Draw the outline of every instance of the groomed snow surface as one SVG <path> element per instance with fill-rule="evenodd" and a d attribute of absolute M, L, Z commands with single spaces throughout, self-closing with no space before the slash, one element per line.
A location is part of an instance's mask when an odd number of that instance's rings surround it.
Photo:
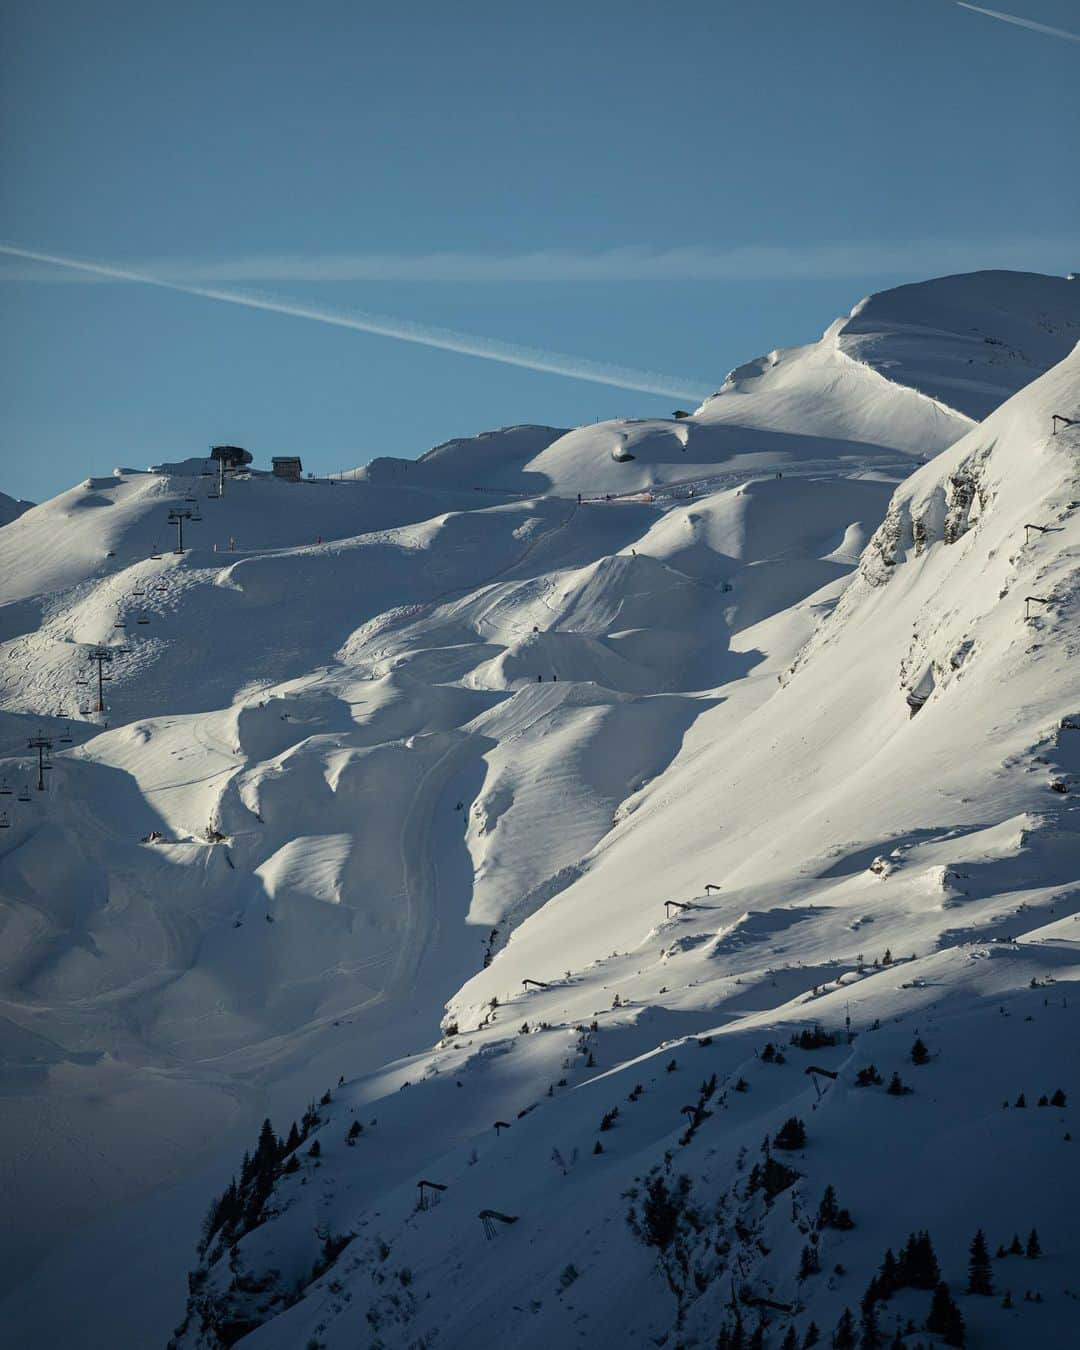
<path fill-rule="evenodd" d="M 246 471 L 220 497 L 204 460 L 95 477 L 0 528 L 0 1015 L 5 1226 L 3 1324 L 13 1343 L 113 1347 L 247 1348 L 711 1346 L 738 1321 L 774 1349 L 815 1323 L 826 1345 L 846 1307 L 855 1316 L 886 1251 L 926 1228 L 974 1347 L 1072 1346 L 1080 1335 L 1078 1133 L 1080 1017 L 1080 426 L 1053 428 L 1052 414 L 1080 418 L 1080 290 L 1055 278 L 989 272 L 870 296 L 814 344 L 749 362 L 688 416 L 577 428 L 518 427 L 441 445 L 416 461 L 380 459 L 344 481 L 291 484 Z M 300 1147 L 261 1154 L 229 1222 L 199 1226 L 270 1116 L 282 1140 L 311 1102 Z M 872 1305 L 886 1341 L 928 1345 L 929 1290 L 902 1287 Z M 981 1227 L 990 1243 L 994 1296 L 967 1295 L 968 1244 Z M 40 730 L 54 742 L 43 792 L 26 741 Z M 794 1115 L 807 1129 L 798 1148 L 762 1147 Z M 827 1184 L 855 1227 L 818 1220 Z M 1041 1256 L 993 1254 L 1036 1228 Z M 97 712 L 97 649 L 105 648 L 104 712 Z M 175 512 L 192 512 L 177 555 Z"/>

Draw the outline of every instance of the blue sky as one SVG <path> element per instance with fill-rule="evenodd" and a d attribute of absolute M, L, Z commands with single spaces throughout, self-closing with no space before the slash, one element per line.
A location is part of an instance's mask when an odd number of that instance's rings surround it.
<path fill-rule="evenodd" d="M 772 3 L 462 0 L 458 3 L 148 4 L 38 2 L 4 10 L 0 107 L 7 133 L 0 168 L 0 237 L 25 247 L 217 281 L 684 377 L 694 386 L 715 387 L 730 367 L 772 347 L 810 339 L 867 292 L 934 273 L 1003 264 L 1053 272 L 1080 269 L 1077 44 L 995 20 L 941 0 L 776 0 Z M 1 258 L 3 430 L 0 490 L 40 499 L 94 472 L 197 452 L 222 439 L 247 445 L 262 463 L 275 453 L 301 453 L 307 469 L 336 471 L 384 453 L 418 454 L 439 440 L 521 420 L 568 426 L 597 417 L 670 412 L 672 400 L 134 284 L 57 280 L 55 271 Z M 1009 13 L 1078 31 L 1074 0 L 1008 0 Z"/>

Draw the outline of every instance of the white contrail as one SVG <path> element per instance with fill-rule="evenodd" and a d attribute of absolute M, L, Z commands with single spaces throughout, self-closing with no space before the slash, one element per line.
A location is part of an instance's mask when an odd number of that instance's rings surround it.
<path fill-rule="evenodd" d="M 559 353 L 478 337 L 417 322 L 252 292 L 179 282 L 145 272 L 0 243 L 0 253 L 30 261 L 74 269 L 101 277 L 144 284 L 252 308 L 307 319 L 539 371 L 667 397 L 701 401 L 713 391 L 711 387 L 674 376 L 617 366 Z"/>
<path fill-rule="evenodd" d="M 958 6 L 1041 34 L 1056 37 L 1075 42 L 1080 42 L 1080 34 L 1057 28 L 1031 20 L 969 3 L 964 0 L 953 0 Z"/>
<path fill-rule="evenodd" d="M 891 241 L 849 240 L 792 245 L 756 244 L 721 247 L 685 246 L 661 249 L 632 246 L 595 250 L 552 249 L 498 253 L 449 251 L 422 253 L 359 252 L 256 254 L 218 259 L 142 259 L 121 261 L 116 267 L 165 281 L 203 286 L 334 282 L 456 284 L 744 282 L 750 280 L 823 280 L 904 275 L 916 278 L 977 269 L 1056 270 L 1076 251 L 1076 234 L 953 239 L 928 237 Z M 0 282 L 112 282 L 117 277 L 14 261 L 0 264 Z"/>

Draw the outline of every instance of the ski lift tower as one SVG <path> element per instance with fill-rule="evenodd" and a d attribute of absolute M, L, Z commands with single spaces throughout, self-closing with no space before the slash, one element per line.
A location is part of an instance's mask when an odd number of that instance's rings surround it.
<path fill-rule="evenodd" d="M 38 759 L 38 776 L 37 789 L 43 792 L 45 787 L 44 772 L 53 766 L 45 764 L 45 754 L 53 749 L 53 740 L 40 733 L 36 736 L 29 738 L 28 743 L 29 748 L 37 751 Z"/>
<path fill-rule="evenodd" d="M 190 510 L 171 509 L 168 516 L 168 523 L 176 525 L 178 533 L 177 540 L 177 546 L 174 552 L 179 555 L 184 554 L 183 527 L 185 520 L 189 521 L 195 518 L 194 513 Z"/>
<path fill-rule="evenodd" d="M 211 459 L 218 464 L 218 496 L 223 498 L 225 491 L 226 473 L 234 473 L 240 469 L 252 463 L 253 458 L 250 452 L 238 446 L 222 445 L 211 447 Z"/>
<path fill-rule="evenodd" d="M 104 666 L 111 663 L 114 658 L 113 650 L 103 646 L 97 646 L 90 650 L 88 657 L 89 661 L 97 664 L 98 702 L 97 711 L 100 713 L 105 711 L 103 691 L 103 683 L 112 676 L 104 676 Z"/>

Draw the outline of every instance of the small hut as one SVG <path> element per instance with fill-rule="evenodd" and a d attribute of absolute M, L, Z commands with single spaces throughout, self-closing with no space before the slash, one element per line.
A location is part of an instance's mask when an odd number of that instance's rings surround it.
<path fill-rule="evenodd" d="M 295 482 L 301 481 L 302 475 L 302 465 L 300 457 L 290 456 L 274 456 L 272 460 L 272 470 L 275 477 L 288 481 Z"/>

